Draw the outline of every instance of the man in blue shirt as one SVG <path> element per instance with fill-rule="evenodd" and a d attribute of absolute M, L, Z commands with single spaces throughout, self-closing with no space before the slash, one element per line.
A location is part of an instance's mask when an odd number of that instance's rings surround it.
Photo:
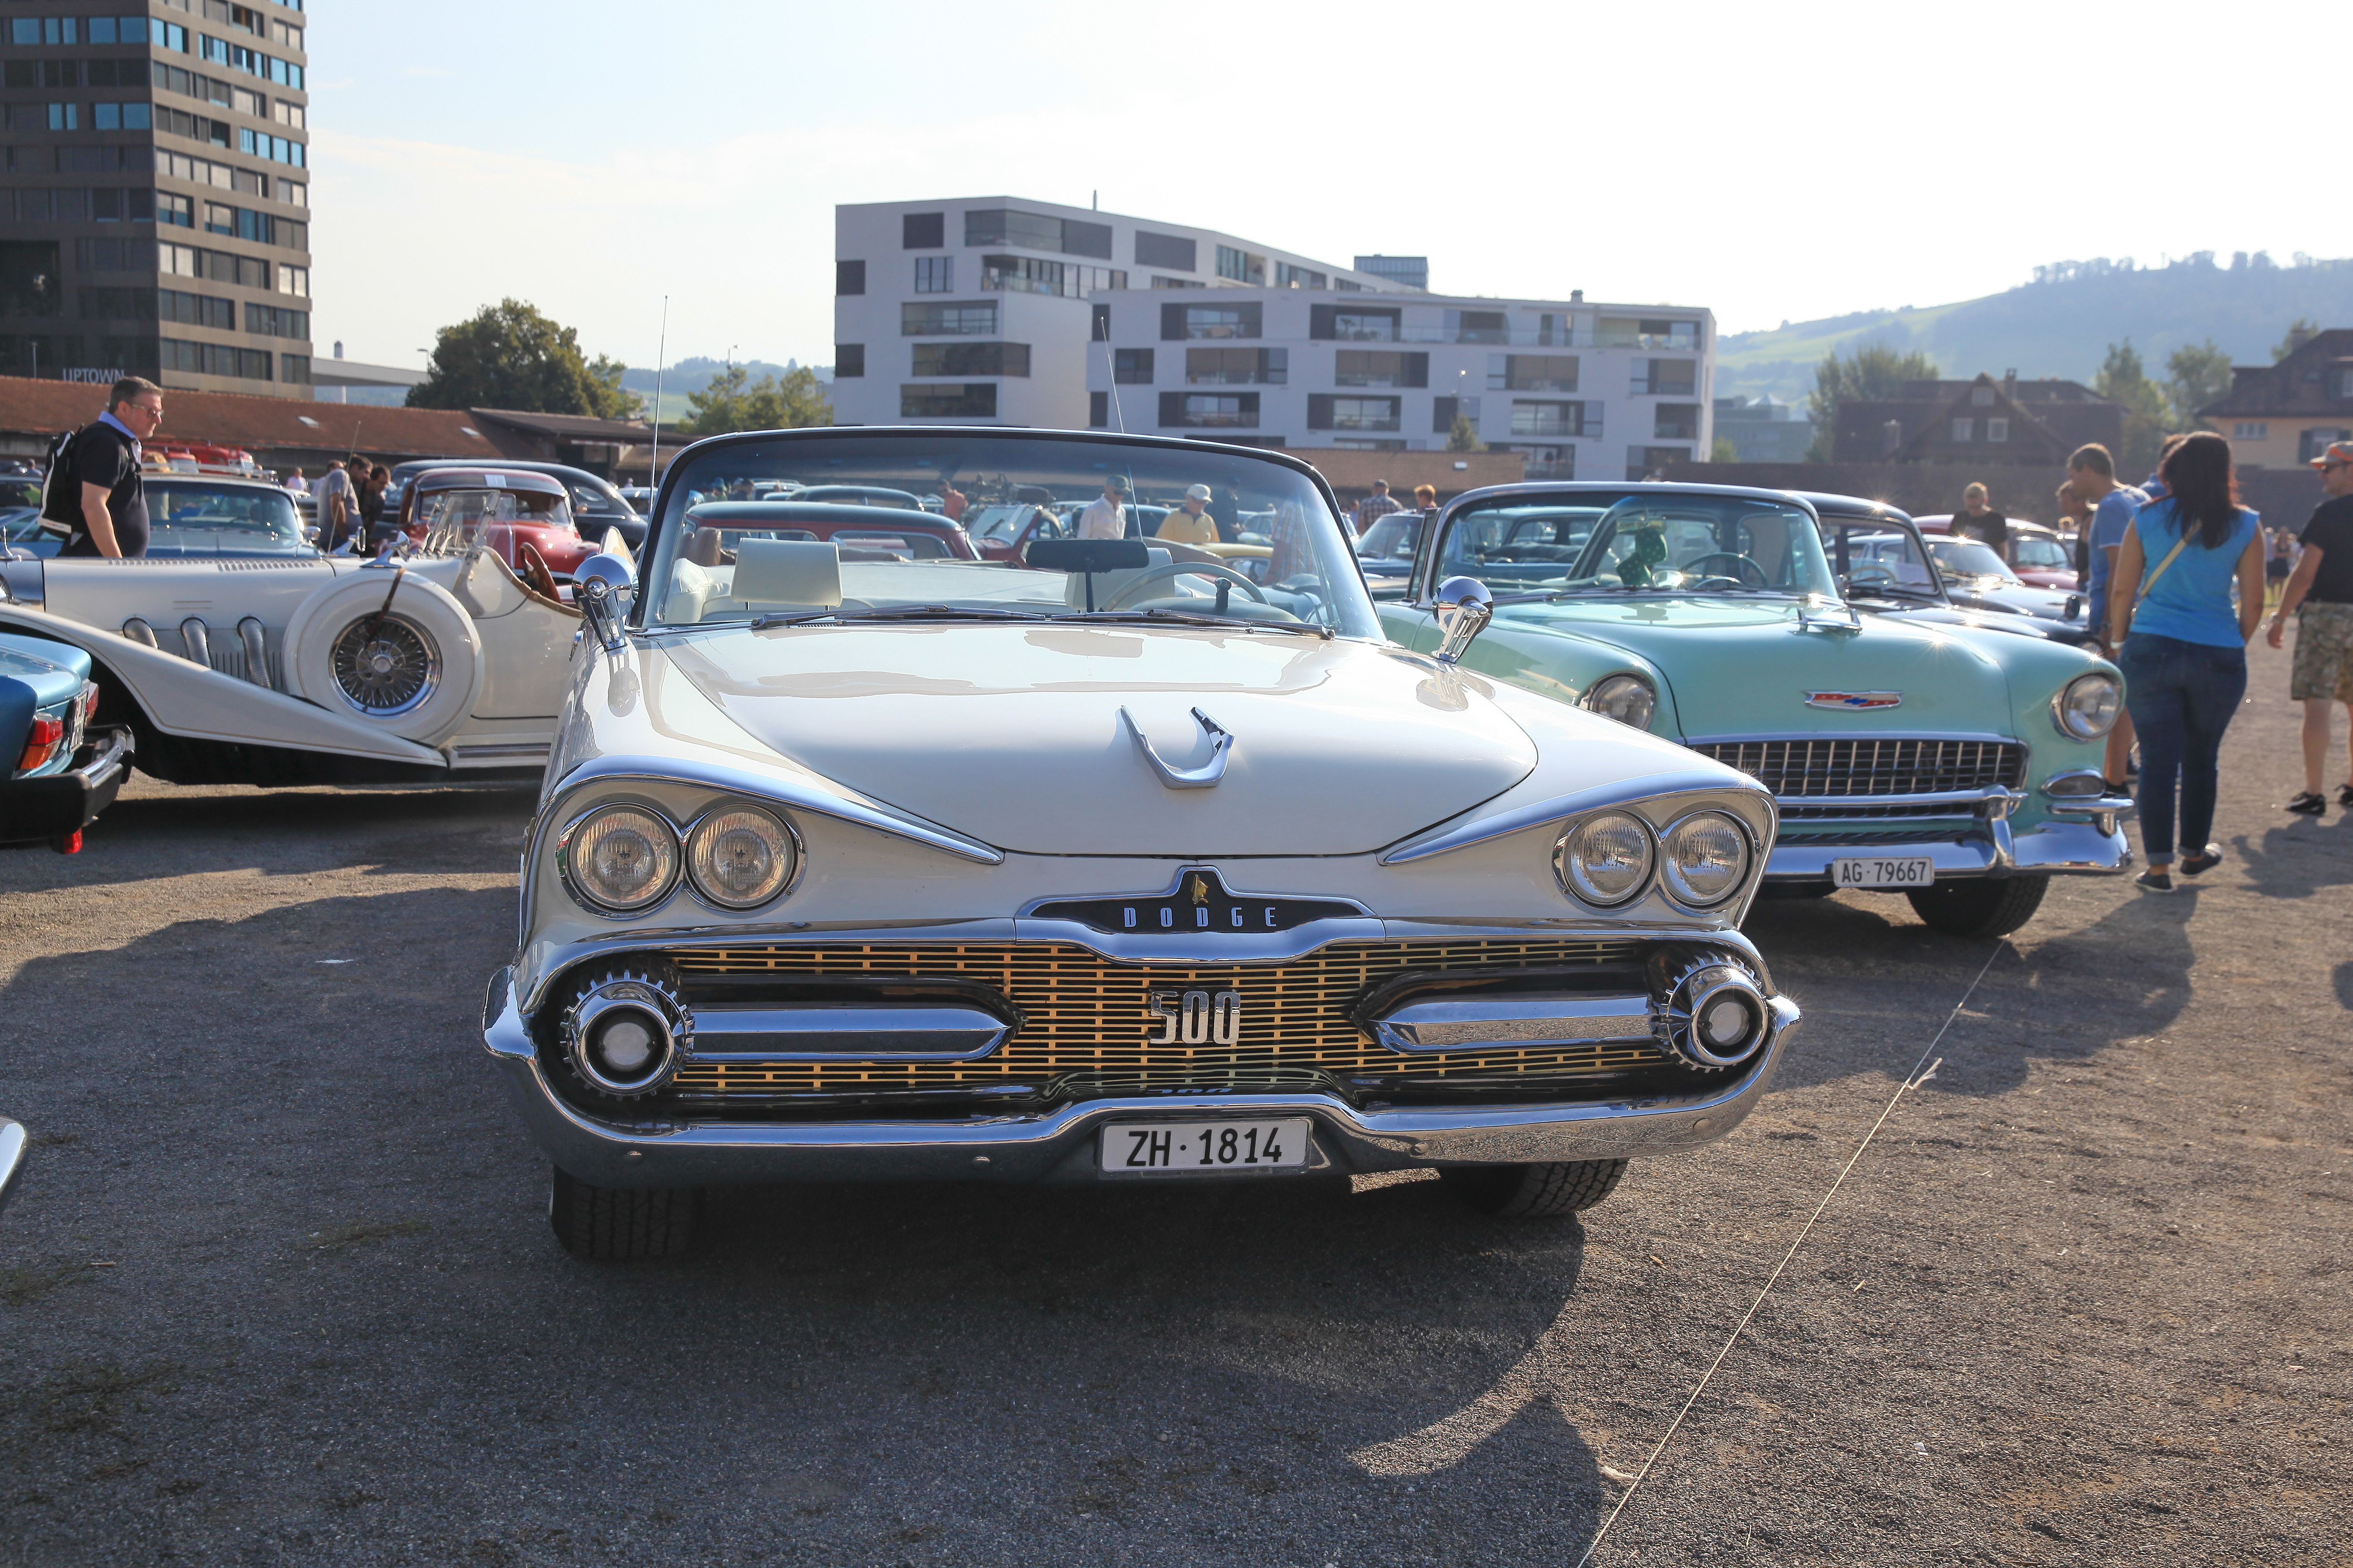
<path fill-rule="evenodd" d="M 2068 485 L 2074 494 L 2094 509 L 2089 527 L 2091 542 L 2087 609 L 2094 647 L 2107 654 L 2105 626 L 2108 581 L 2134 514 L 2148 500 L 2143 490 L 2116 483 L 2113 458 L 2104 446 L 2090 443 L 2077 449 L 2068 460 Z M 2121 790 L 2126 781 L 2134 732 L 2129 712 L 2120 712 L 2108 738 L 2103 775 L 2114 790 Z"/>

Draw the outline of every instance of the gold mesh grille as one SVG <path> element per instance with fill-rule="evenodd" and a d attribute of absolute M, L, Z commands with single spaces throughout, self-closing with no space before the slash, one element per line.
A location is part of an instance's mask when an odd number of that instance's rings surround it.
<path fill-rule="evenodd" d="M 1639 942 L 1480 940 L 1453 942 L 1344 942 L 1277 964 L 1186 964 L 1115 963 L 1076 945 L 1040 942 L 753 947 L 696 950 L 670 955 L 685 975 L 846 978 L 915 977 L 968 979 L 997 989 L 1023 1012 L 1025 1022 L 991 1057 L 971 1062 L 700 1064 L 681 1070 L 672 1090 L 688 1097 L 971 1089 L 1060 1079 L 1067 1088 L 1214 1089 L 1225 1086 L 1316 1083 L 1319 1074 L 1378 1073 L 1424 1080 L 1612 1074 L 1662 1065 L 1661 1054 L 1641 1040 L 1532 1049 L 1399 1055 L 1365 1036 L 1348 1016 L 1349 1007 L 1368 986 L 1408 971 L 1626 964 L 1643 956 Z M 1163 1026 L 1146 1013 L 1147 993 L 1163 990 L 1234 991 L 1243 998 L 1240 1038 L 1233 1045 L 1154 1044 Z"/>

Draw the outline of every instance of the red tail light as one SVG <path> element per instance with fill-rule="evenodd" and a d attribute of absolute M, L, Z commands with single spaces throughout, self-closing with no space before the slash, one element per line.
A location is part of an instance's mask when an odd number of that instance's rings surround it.
<path fill-rule="evenodd" d="M 45 765 L 50 761 L 64 740 L 68 727 L 64 719 L 37 713 L 32 721 L 26 747 L 17 763 L 17 772 L 28 772 Z"/>

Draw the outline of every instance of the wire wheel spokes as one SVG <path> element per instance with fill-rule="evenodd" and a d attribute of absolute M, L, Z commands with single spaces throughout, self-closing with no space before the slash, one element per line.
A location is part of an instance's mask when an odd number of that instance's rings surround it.
<path fill-rule="evenodd" d="M 331 651 L 332 671 L 339 691 L 353 707 L 370 716 L 389 717 L 413 710 L 432 693 L 440 673 L 437 648 L 420 627 L 400 616 L 366 615 L 353 621 L 337 638 Z"/>

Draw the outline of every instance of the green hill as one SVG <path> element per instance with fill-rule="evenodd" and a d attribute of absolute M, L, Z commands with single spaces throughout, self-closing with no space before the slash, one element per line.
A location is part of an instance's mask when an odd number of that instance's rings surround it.
<path fill-rule="evenodd" d="M 2154 373 L 2175 348 L 2213 339 L 2239 363 L 2266 363 L 2289 325 L 2300 316 L 2327 327 L 2353 325 L 2353 259 L 2322 260 L 2298 256 L 2292 266 L 2276 266 L 2266 255 L 2240 253 L 2220 265 L 2211 253 L 2201 253 L 2154 268 L 2103 259 L 2038 268 L 2034 280 L 1993 296 L 1937 306 L 1865 311 L 1720 338 L 1716 383 L 1718 395 L 1763 394 L 1799 402 L 1812 387 L 1815 367 L 1826 353 L 1873 342 L 1929 353 L 1947 377 L 2016 370 L 2021 377 L 2052 376 L 2089 382 L 2110 344 L 2129 337 Z"/>

